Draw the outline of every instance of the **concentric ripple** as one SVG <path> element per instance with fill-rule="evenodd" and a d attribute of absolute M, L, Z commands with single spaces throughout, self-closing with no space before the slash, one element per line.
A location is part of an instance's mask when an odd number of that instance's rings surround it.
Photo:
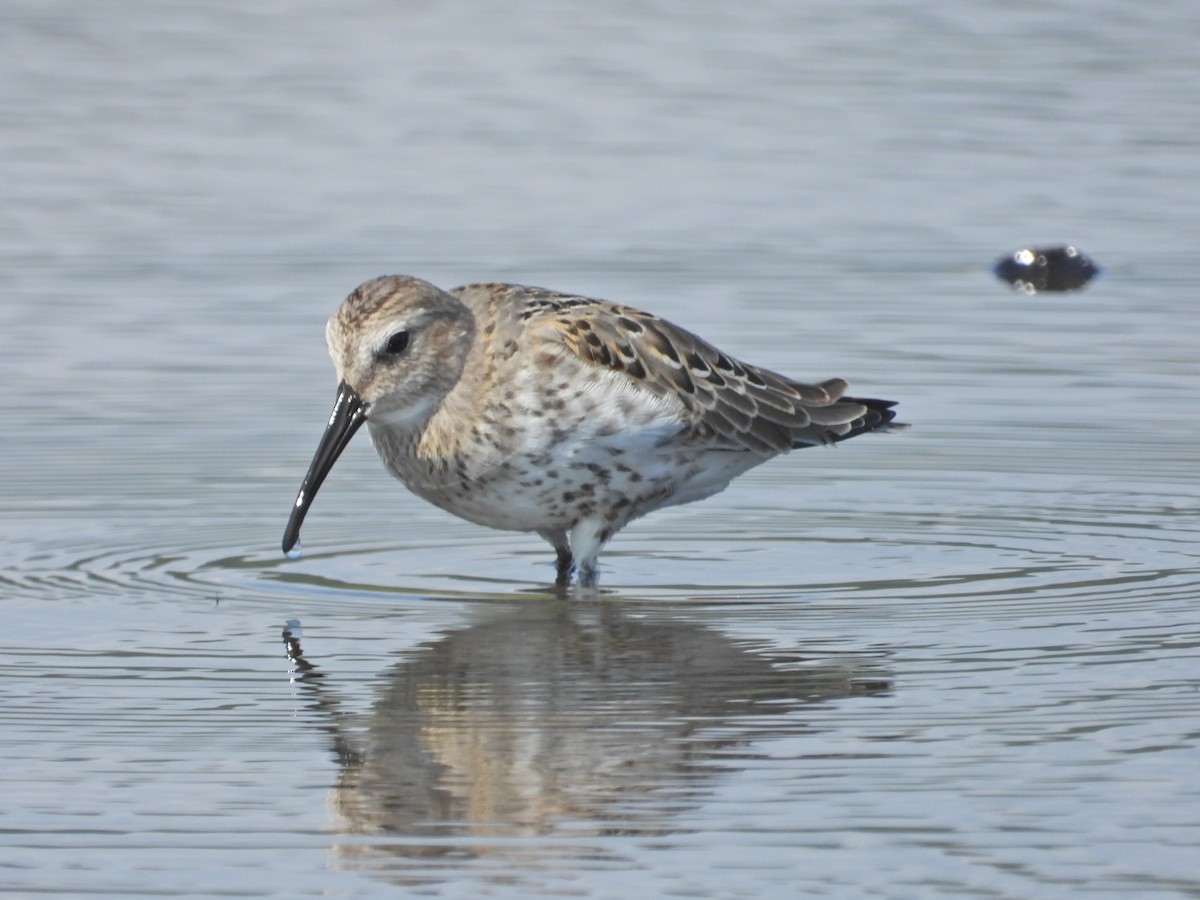
<path fill-rule="evenodd" d="M 1007 618 L 1066 614 L 1077 608 L 1089 614 L 1200 593 L 1200 569 L 1192 510 L 1170 494 L 976 490 L 969 501 L 934 490 L 894 486 L 852 506 L 819 505 L 831 488 L 816 490 L 815 504 L 804 514 L 774 506 L 734 505 L 732 496 L 700 516 L 686 511 L 663 511 L 619 535 L 605 559 L 602 595 L 695 604 L 800 604 L 806 612 L 886 606 L 892 615 Z M 75 543 L 49 536 L 10 546 L 0 578 L 9 590 L 32 596 L 107 596 L 271 601 L 286 596 L 288 604 L 354 599 L 375 603 L 407 597 L 472 598 L 553 591 L 549 552 L 535 536 L 484 531 L 446 518 L 434 534 L 419 540 L 352 540 L 316 547 L 299 560 L 286 560 L 260 532 L 216 527 L 187 529 L 188 546 L 159 529 L 100 551 L 91 538 Z M 354 521 L 344 521 L 345 533 L 362 533 Z"/>

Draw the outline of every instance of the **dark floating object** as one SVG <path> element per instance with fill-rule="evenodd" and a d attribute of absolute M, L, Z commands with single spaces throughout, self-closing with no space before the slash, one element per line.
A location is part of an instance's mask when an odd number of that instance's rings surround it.
<path fill-rule="evenodd" d="M 1100 270 L 1073 245 L 1047 248 L 1023 248 L 998 262 L 994 269 L 995 274 L 1018 290 L 1030 294 L 1041 292 L 1057 292 L 1080 289 L 1090 281 Z"/>

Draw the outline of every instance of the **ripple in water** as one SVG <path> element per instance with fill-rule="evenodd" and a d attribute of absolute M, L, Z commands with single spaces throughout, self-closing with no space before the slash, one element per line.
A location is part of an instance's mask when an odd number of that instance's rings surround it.
<path fill-rule="evenodd" d="M 674 602 L 803 605 L 808 609 L 885 604 L 910 616 L 959 617 L 984 607 L 990 616 L 1033 616 L 1077 606 L 1095 610 L 1136 604 L 1152 597 L 1183 596 L 1200 589 L 1191 513 L 1174 497 L 1149 494 L 1084 494 L 1006 491 L 976 492 L 970 507 L 942 493 L 925 491 L 902 506 L 885 495 L 847 510 L 798 514 L 780 509 L 733 509 L 719 513 L 727 530 L 715 534 L 708 519 L 668 512 L 636 525 L 614 542 L 601 577 L 606 596 Z M 467 599 L 539 592 L 552 596 L 553 569 L 542 546 L 531 536 L 485 532 L 463 525 L 448 529 L 447 537 L 406 543 L 342 543 L 300 559 L 285 559 L 259 536 L 212 528 L 206 542 L 190 531 L 188 546 L 146 542 L 97 552 L 94 543 L 56 545 L 50 537 L 13 546 L 0 578 L 9 590 L 35 597 L 122 595 L 163 600 L 231 596 L 263 602 L 322 603 L 332 594 L 374 604 L 423 596 Z"/>

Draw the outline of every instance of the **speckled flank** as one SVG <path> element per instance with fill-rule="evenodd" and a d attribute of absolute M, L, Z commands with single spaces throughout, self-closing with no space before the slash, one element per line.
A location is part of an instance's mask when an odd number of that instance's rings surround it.
<path fill-rule="evenodd" d="M 651 314 L 617 304 L 518 285 L 477 283 L 446 292 L 414 278 L 387 276 L 360 285 L 330 320 L 326 337 L 340 379 L 362 401 L 371 438 L 389 470 L 413 492 L 444 509 L 483 526 L 539 533 L 557 549 L 561 584 L 577 564 L 581 584 L 595 583 L 597 557 L 606 542 L 628 522 L 657 508 L 701 499 L 723 489 L 735 476 L 793 447 L 826 444 L 887 426 L 893 420 L 889 402 L 844 397 L 847 383 L 837 378 L 811 386 L 738 361 L 694 335 Z"/>

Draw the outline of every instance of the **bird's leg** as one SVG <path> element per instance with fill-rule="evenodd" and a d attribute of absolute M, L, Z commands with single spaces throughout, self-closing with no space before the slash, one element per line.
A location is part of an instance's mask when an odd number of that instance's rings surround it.
<path fill-rule="evenodd" d="M 612 533 L 611 526 L 600 520 L 585 520 L 575 523 L 571 531 L 570 542 L 577 565 L 577 583 L 579 587 L 592 588 L 597 586 L 598 570 L 597 560 L 600 553 Z"/>
<path fill-rule="evenodd" d="M 594 558 L 590 560 L 584 560 L 580 562 L 578 571 L 577 586 L 584 588 L 594 588 L 597 586 L 598 574 L 598 567 Z"/>
<path fill-rule="evenodd" d="M 570 585 L 571 576 L 574 566 L 574 560 L 567 532 L 562 529 L 538 531 L 538 535 L 552 545 L 556 553 L 556 586 L 563 587 Z"/>
<path fill-rule="evenodd" d="M 555 546 L 557 558 L 556 565 L 556 586 L 566 587 L 570 584 L 572 571 L 574 567 L 574 561 L 573 556 L 569 547 L 563 546 Z"/>

